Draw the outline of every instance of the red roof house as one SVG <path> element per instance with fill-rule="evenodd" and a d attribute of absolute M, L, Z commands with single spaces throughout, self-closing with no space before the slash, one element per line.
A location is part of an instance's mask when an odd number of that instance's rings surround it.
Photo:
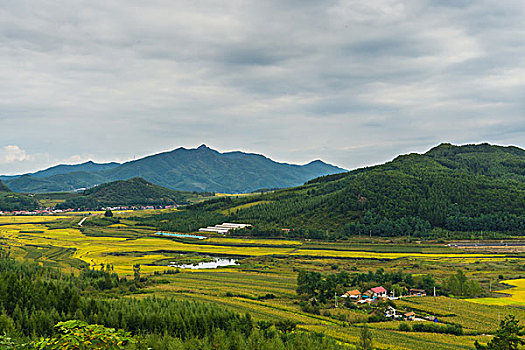
<path fill-rule="evenodd" d="M 373 288 L 371 288 L 371 290 L 374 294 L 372 295 L 375 297 L 387 297 L 387 292 L 385 288 L 381 286 Z"/>

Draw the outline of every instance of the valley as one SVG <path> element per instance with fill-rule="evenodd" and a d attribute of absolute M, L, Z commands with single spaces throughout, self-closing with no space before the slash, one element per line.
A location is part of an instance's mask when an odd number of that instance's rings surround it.
<path fill-rule="evenodd" d="M 134 291 L 111 289 L 106 292 L 122 298 L 164 297 L 184 301 L 196 301 L 223 306 L 236 312 L 250 313 L 255 320 L 291 321 L 300 329 L 310 332 L 320 332 L 345 344 L 356 344 L 363 324 L 369 318 L 368 311 L 345 307 L 343 299 L 339 298 L 340 307 L 334 308 L 334 299 L 321 302 L 319 313 L 312 313 L 302 307 L 303 299 L 296 293 L 299 270 L 329 274 L 345 272 L 351 275 L 380 269 L 386 272 L 399 270 L 416 277 L 428 274 L 441 286 L 454 271 L 462 269 L 468 278 L 478 280 L 488 297 L 464 300 L 445 296 L 408 297 L 393 301 L 397 308 L 437 316 L 442 322 L 461 325 L 463 335 L 438 334 L 399 331 L 399 321 L 368 322 L 377 347 L 381 349 L 426 349 L 431 341 L 434 349 L 470 349 L 475 339 L 486 341 L 484 334 L 492 332 L 498 327 L 498 319 L 510 313 L 525 322 L 525 304 L 520 296 L 525 285 L 518 279 L 523 277 L 523 255 L 515 252 L 470 252 L 432 240 L 407 242 L 398 238 L 355 238 L 342 241 L 327 241 L 296 239 L 235 238 L 212 234 L 203 240 L 181 237 L 155 236 L 155 230 L 135 220 L 137 213 L 132 211 L 118 213 L 119 224 L 105 222 L 102 213 L 91 216 L 74 215 L 62 216 L 0 216 L 1 247 L 17 260 L 32 261 L 46 267 L 52 267 L 76 274 L 86 269 L 115 271 L 121 277 L 133 278 L 136 265 L 140 265 L 140 276 L 148 281 Z M 228 257 L 237 259 L 238 265 L 208 269 L 184 269 L 167 266 L 174 260 L 194 264 L 205 261 L 211 257 Z M 504 291 L 505 284 L 499 282 L 518 285 Z M 85 219 L 84 225 L 79 229 L 77 223 Z M 503 293 L 510 293 L 513 297 L 505 297 Z M 447 292 L 439 290 L 438 295 Z"/>

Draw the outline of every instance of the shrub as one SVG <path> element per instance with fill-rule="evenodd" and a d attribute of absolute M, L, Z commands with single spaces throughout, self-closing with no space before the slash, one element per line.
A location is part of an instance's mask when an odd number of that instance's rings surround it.
<path fill-rule="evenodd" d="M 442 325 L 435 323 L 417 323 L 412 326 L 413 332 L 422 332 L 439 333 L 444 334 L 463 335 L 463 330 L 461 325 L 456 324 L 452 324 Z"/>
<path fill-rule="evenodd" d="M 409 332 L 411 331 L 411 328 L 409 324 L 402 322 L 404 323 L 400 323 L 398 329 L 400 330 L 398 331 Z"/>

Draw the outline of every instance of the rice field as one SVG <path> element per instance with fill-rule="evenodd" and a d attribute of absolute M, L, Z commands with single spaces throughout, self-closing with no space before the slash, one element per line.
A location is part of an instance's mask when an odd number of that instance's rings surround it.
<path fill-rule="evenodd" d="M 67 218 L 66 216 L 0 216 L 0 225 L 16 224 L 23 223 L 35 223 L 52 222 Z"/>
<path fill-rule="evenodd" d="M 471 262 L 484 259 L 505 258 L 506 255 L 498 254 L 483 254 L 453 253 L 446 253 L 442 254 L 432 253 L 393 253 L 385 252 L 353 251 L 316 250 L 306 249 L 297 249 L 291 254 L 298 256 L 330 257 L 338 258 L 359 259 L 394 259 L 407 258 L 420 259 L 428 261 L 431 260 L 454 259 L 467 259 Z"/>

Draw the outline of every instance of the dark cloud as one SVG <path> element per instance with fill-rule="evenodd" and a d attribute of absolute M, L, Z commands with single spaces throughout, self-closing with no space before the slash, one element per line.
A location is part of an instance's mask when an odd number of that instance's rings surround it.
<path fill-rule="evenodd" d="M 43 3 L 21 0 L 5 2 L 0 11 L 0 74 L 2 81 L 0 100 L 0 148 L 3 152 L 0 173 L 17 173 L 65 161 L 98 160 L 123 160 L 181 146 L 192 147 L 204 143 L 221 150 L 243 150 L 263 153 L 279 161 L 304 162 L 319 158 L 350 168 L 382 162 L 404 152 L 423 151 L 442 141 L 462 143 L 483 141 L 524 146 L 525 44 L 525 7 L 521 1 L 417 1 L 379 0 L 371 2 L 344 0 L 327 3 L 316 1 L 125 1 L 61 1 Z"/>

